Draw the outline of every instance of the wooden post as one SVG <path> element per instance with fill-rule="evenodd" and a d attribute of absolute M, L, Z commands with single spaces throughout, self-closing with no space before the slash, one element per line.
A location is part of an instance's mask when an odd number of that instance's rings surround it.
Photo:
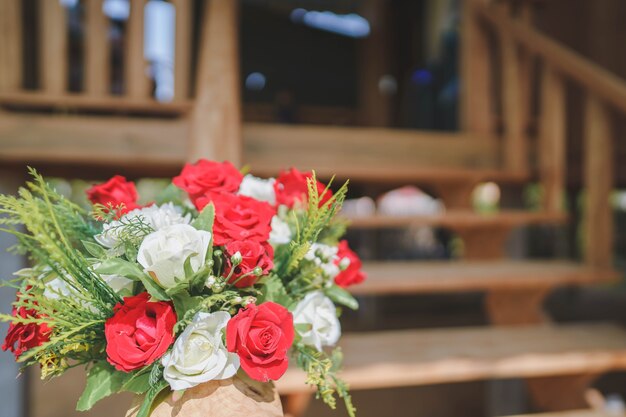
<path fill-rule="evenodd" d="M 22 43 L 22 25 L 20 0 L 1 0 L 0 5 L 0 45 L 0 91 L 13 91 L 21 89 L 22 75 L 22 59 L 21 52 L 23 47 Z"/>
<path fill-rule="evenodd" d="M 85 28 L 86 32 L 85 55 L 85 82 L 84 89 L 87 94 L 92 95 L 105 95 L 109 93 L 110 85 L 110 64 L 108 32 L 109 21 L 102 9 L 103 0 L 90 0 L 85 3 L 86 23 Z"/>
<path fill-rule="evenodd" d="M 539 163 L 540 179 L 543 189 L 543 205 L 545 210 L 555 212 L 562 211 L 566 176 L 565 170 L 566 160 L 566 103 L 565 90 L 562 78 L 547 62 L 543 68 L 541 84 L 541 105 L 539 151 Z"/>
<path fill-rule="evenodd" d="M 613 251 L 613 213 L 610 201 L 610 197 L 613 186 L 613 151 L 611 122 L 609 113 L 604 103 L 594 95 L 588 95 L 585 109 L 584 152 L 584 181 L 586 195 L 584 213 L 584 226 L 585 246 L 584 257 L 586 262 L 595 266 L 611 266 Z"/>
<path fill-rule="evenodd" d="M 175 7 L 176 18 L 175 23 L 175 53 L 174 74 L 175 80 L 174 95 L 175 100 L 185 100 L 189 98 L 190 82 L 191 72 L 190 74 L 191 58 L 192 36 L 192 5 L 190 0 L 174 0 L 173 3 Z"/>
<path fill-rule="evenodd" d="M 386 13 L 387 2 L 383 0 L 364 0 L 359 13 L 370 21 L 371 32 L 369 36 L 361 41 L 358 52 L 359 60 L 358 74 L 359 114 L 359 120 L 363 125 L 383 127 L 390 125 L 391 119 L 390 109 L 391 103 L 391 97 L 380 91 L 379 84 L 380 79 L 389 72 L 388 66 L 389 62 L 387 42 Z"/>
<path fill-rule="evenodd" d="M 125 83 L 127 96 L 134 98 L 147 98 L 150 93 L 150 80 L 147 73 L 148 67 L 144 57 L 143 43 L 144 39 L 144 8 L 147 0 L 130 0 L 130 15 L 127 22 L 125 60 Z"/>
<path fill-rule="evenodd" d="M 469 0 L 461 1 L 463 7 L 461 27 L 461 81 L 462 85 L 461 94 L 461 125 L 463 130 L 484 135 L 494 134 L 493 99 L 491 85 L 492 73 L 490 59 L 491 54 L 488 39 L 484 29 L 481 25 L 474 9 L 473 1 Z"/>
<path fill-rule="evenodd" d="M 191 118 L 191 138 L 189 160 L 204 158 L 220 160 L 228 160 L 240 166 L 242 149 L 241 138 L 241 120 L 238 54 L 238 2 L 229 0 L 210 0 L 203 19 L 200 52 L 196 86 L 197 86 L 196 99 Z"/>
<path fill-rule="evenodd" d="M 39 0 L 39 14 L 41 21 L 40 29 L 39 48 L 40 59 L 39 66 L 39 76 L 41 89 L 47 93 L 56 94 L 62 94 L 66 92 L 68 80 L 68 40 L 67 13 L 64 7 L 59 1 Z"/>
<path fill-rule="evenodd" d="M 507 170 L 514 172 L 526 172 L 528 168 L 528 161 L 527 138 L 525 133 L 524 117 L 525 113 L 524 106 L 529 104 L 523 100 L 522 69 L 522 60 L 516 44 L 513 38 L 507 30 L 501 30 L 500 36 L 502 75 L 503 118 L 505 127 L 504 146 L 504 163 Z M 505 6 L 512 6 L 508 2 Z"/>

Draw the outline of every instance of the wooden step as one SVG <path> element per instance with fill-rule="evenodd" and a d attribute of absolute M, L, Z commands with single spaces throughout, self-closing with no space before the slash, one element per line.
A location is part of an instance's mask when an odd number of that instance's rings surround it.
<path fill-rule="evenodd" d="M 509 416 L 503 416 L 506 417 L 623 417 L 623 414 L 619 413 L 615 414 L 600 410 L 571 410 L 569 411 L 554 412 L 544 413 L 538 413 L 521 415 Z"/>
<path fill-rule="evenodd" d="M 397 216 L 382 215 L 345 217 L 350 223 L 350 229 L 368 229 L 401 228 L 421 226 L 443 227 L 453 229 L 483 228 L 488 227 L 511 228 L 533 224 L 564 224 L 568 219 L 568 215 L 564 213 L 539 211 L 535 212 L 516 210 L 503 210 L 498 212 L 482 214 L 464 210 L 450 210 L 442 213 L 427 215 Z"/>
<path fill-rule="evenodd" d="M 403 294 L 434 292 L 449 292 L 524 289 L 611 282 L 617 280 L 621 275 L 610 268 L 596 268 L 573 262 L 561 261 L 527 261 L 503 260 L 501 261 L 480 261 L 420 262 L 414 261 L 366 262 L 363 267 L 368 276 L 364 283 L 350 287 L 351 292 L 360 295 Z"/>
<path fill-rule="evenodd" d="M 540 377 L 598 373 L 626 369 L 626 331 L 618 326 L 607 324 L 546 325 L 535 326 L 492 327 L 422 330 L 388 331 L 344 335 L 340 343 L 344 354 L 344 367 L 341 375 L 350 385 L 352 390 L 408 386 L 490 379 Z M 284 394 L 306 391 L 305 374 L 298 369 L 290 368 L 284 376 L 276 382 L 279 393 Z"/>

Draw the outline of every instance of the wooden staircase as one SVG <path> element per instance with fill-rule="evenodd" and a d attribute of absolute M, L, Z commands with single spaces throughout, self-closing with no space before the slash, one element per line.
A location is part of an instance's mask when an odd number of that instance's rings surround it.
<path fill-rule="evenodd" d="M 452 261 L 372 261 L 365 263 L 369 281 L 351 289 L 357 296 L 405 295 L 431 293 L 485 292 L 485 309 L 492 325 L 474 328 L 422 329 L 346 334 L 341 342 L 347 360 L 343 375 L 355 390 L 505 378 L 525 378 L 536 406 L 547 411 L 585 408 L 584 392 L 598 375 L 613 370 L 626 370 L 626 331 L 611 324 L 553 324 L 543 310 L 543 300 L 554 289 L 562 286 L 605 284 L 619 279 L 611 264 L 612 223 L 609 196 L 612 186 L 610 110 L 626 111 L 626 84 L 534 30 L 531 21 L 533 2 L 525 0 L 514 14 L 508 1 L 465 0 L 463 13 L 462 106 L 463 130 L 459 133 L 419 132 L 374 128 L 257 124 L 240 124 L 236 28 L 237 2 L 222 0 L 209 1 L 201 20 L 203 26 L 197 68 L 191 68 L 191 0 L 173 0 L 177 13 L 176 95 L 172 103 L 158 103 L 150 96 L 142 54 L 141 13 L 145 0 L 132 0 L 126 75 L 130 88 L 121 96 L 113 96 L 99 86 L 107 77 L 99 69 L 97 53 L 86 54 L 87 83 L 82 93 L 68 93 L 63 76 L 67 70 L 59 57 L 48 53 L 49 48 L 66 52 L 68 42 L 55 31 L 42 31 L 40 58 L 47 73 L 36 91 L 22 89 L 20 47 L 0 49 L 0 164 L 22 169 L 25 163 L 70 176 L 104 176 L 117 171 L 137 176 L 177 174 L 183 162 L 201 157 L 228 160 L 250 166 L 256 175 L 272 175 L 291 165 L 304 169 L 314 168 L 322 179 L 337 175 L 370 190 L 384 190 L 410 183 L 429 190 L 444 201 L 446 211 L 437 215 L 394 217 L 380 215 L 350 218 L 353 230 L 404 229 L 416 226 L 443 227 L 456 233 L 464 243 L 464 259 Z M 564 80 L 576 82 L 587 91 L 585 173 L 586 198 L 584 260 L 507 260 L 503 245 L 513 229 L 530 225 L 562 225 L 571 220 L 562 207 L 565 184 L 565 123 L 567 116 Z M 484 215 L 472 211 L 471 194 L 477 184 L 491 180 L 504 187 L 538 181 L 544 191 L 542 210 L 508 209 Z M 295 417 L 302 414 L 310 397 L 300 372 L 291 371 L 276 385 L 285 398 L 285 412 Z M 21 45 L 20 0 L 1 0 L 0 9 L 0 32 L 7 35 L 6 45 Z M 104 34 L 97 6 L 86 11 L 86 18 L 94 28 L 87 36 L 87 50 L 102 47 Z M 42 26 L 61 28 L 66 23 L 56 1 L 43 2 Z M 601 411 L 577 411 L 542 415 L 546 417 L 584 417 L 605 416 Z M 537 74 L 541 78 L 538 101 L 531 96 Z M 531 110 L 535 101 L 540 102 L 538 117 Z M 530 125 L 535 124 L 537 137 L 529 137 Z M 189 91 L 190 77 L 195 77 L 196 90 Z M 496 34 L 497 45 L 490 44 L 488 34 Z M 535 61 L 541 65 L 540 74 L 532 70 Z M 53 417 L 38 409 L 36 417 Z M 65 395 L 73 401 L 79 393 Z M 492 85 L 500 77 L 503 85 Z"/>

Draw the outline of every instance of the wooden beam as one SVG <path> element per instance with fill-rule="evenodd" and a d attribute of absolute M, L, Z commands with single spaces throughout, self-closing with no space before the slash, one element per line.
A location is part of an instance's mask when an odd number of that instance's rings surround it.
<path fill-rule="evenodd" d="M 593 266 L 610 266 L 613 258 L 613 212 L 610 200 L 614 180 L 613 167 L 613 136 L 610 116 L 605 104 L 597 96 L 590 94 L 587 98 L 585 112 L 584 152 L 585 203 L 584 213 L 585 261 Z"/>
<path fill-rule="evenodd" d="M 103 0 L 88 0 L 85 4 L 86 25 L 85 23 L 86 38 L 84 55 L 85 57 L 85 80 L 84 89 L 85 93 L 94 96 L 101 96 L 110 93 L 110 71 L 111 67 L 110 56 L 110 45 L 108 37 L 109 21 L 108 17 L 102 11 Z"/>
<path fill-rule="evenodd" d="M 21 51 L 23 50 L 21 5 L 21 0 L 1 0 L 0 5 L 0 45 L 0 91 L 15 91 L 21 89 L 23 67 Z"/>
<path fill-rule="evenodd" d="M 539 151 L 539 171 L 540 179 L 543 189 L 543 205 L 545 210 L 557 212 L 563 210 L 566 175 L 566 104 L 565 87 L 561 76 L 549 65 L 544 65 L 541 83 L 541 105 Z"/>
<path fill-rule="evenodd" d="M 174 75 L 175 79 L 174 94 L 174 99 L 179 101 L 189 99 L 191 72 L 192 26 L 192 5 L 190 0 L 174 0 L 173 3 L 175 7 L 176 18 L 175 22 L 175 52 Z"/>
<path fill-rule="evenodd" d="M 41 89 L 49 93 L 58 94 L 66 93 L 68 81 L 68 37 L 67 12 L 65 8 L 59 1 L 39 0 L 39 14 L 41 21 L 40 27 L 39 50 L 40 57 L 39 62 L 39 77 Z"/>
<path fill-rule="evenodd" d="M 242 158 L 241 121 L 238 44 L 238 2 L 229 0 L 210 0 L 204 13 L 203 19 L 196 87 L 196 99 L 191 118 L 191 140 L 188 159 L 192 161 L 201 158 L 220 160 L 229 160 L 236 165 L 240 165 Z"/>
<path fill-rule="evenodd" d="M 507 31 L 500 31 L 500 38 L 502 75 L 503 117 L 505 126 L 504 147 L 504 165 L 506 169 L 513 171 L 526 171 L 528 167 L 528 139 L 526 135 L 524 121 L 525 111 L 524 106 L 529 104 L 522 99 L 524 86 L 522 82 L 522 59 L 516 43 Z"/>
<path fill-rule="evenodd" d="M 473 1 L 462 1 L 461 42 L 461 78 L 462 82 L 461 97 L 461 125 L 463 130 L 480 134 L 494 134 L 495 129 L 493 100 L 491 80 L 493 76 L 490 59 L 492 54 L 486 32 L 478 18 Z"/>
<path fill-rule="evenodd" d="M 144 58 L 143 42 L 144 40 L 144 10 L 147 0 L 130 0 L 130 15 L 127 24 L 126 32 L 125 69 L 125 77 L 126 95 L 133 98 L 145 98 L 150 96 L 150 80 L 147 73 L 148 69 L 148 65 Z"/>
<path fill-rule="evenodd" d="M 528 26 L 526 23 L 517 21 L 509 17 L 499 9 L 490 7 L 487 3 L 475 0 L 468 0 L 467 3 L 471 3 L 480 14 L 484 18 L 501 30 L 508 31 L 514 39 L 534 54 L 538 55 L 561 73 L 572 79 L 608 103 L 626 113 L 626 84 L 625 80 L 594 63 L 577 53 Z"/>

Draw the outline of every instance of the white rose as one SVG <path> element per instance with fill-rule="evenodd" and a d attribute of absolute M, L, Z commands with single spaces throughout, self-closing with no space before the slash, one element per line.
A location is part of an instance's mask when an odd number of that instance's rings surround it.
<path fill-rule="evenodd" d="M 199 312 L 194 317 L 193 321 L 176 340 L 171 351 L 162 358 L 162 363 L 164 367 L 163 377 L 175 391 L 186 389 L 211 380 L 219 380 L 231 377 L 236 373 L 239 367 L 239 358 L 237 354 L 228 352 L 222 341 L 222 331 L 226 326 L 230 316 L 227 312 L 219 311 L 214 313 Z"/>
<path fill-rule="evenodd" d="M 302 338 L 303 343 L 314 346 L 321 351 L 323 346 L 330 346 L 335 345 L 341 335 L 341 329 L 339 321 L 336 315 L 336 308 L 332 301 L 320 291 L 316 291 L 308 294 L 302 301 L 300 301 L 293 312 L 294 325 L 302 324 L 306 325 L 307 329 L 298 331 Z"/>
<path fill-rule="evenodd" d="M 288 224 L 277 216 L 273 216 L 271 223 L 271 230 L 269 240 L 270 244 L 274 246 L 285 244 L 289 243 L 292 238 L 292 234 Z"/>
<path fill-rule="evenodd" d="M 169 226 L 177 224 L 189 224 L 191 220 L 190 214 L 183 216 L 183 212 L 181 208 L 171 203 L 167 203 L 160 206 L 154 205 L 133 210 L 127 213 L 118 220 L 111 221 L 103 226 L 103 232 L 93 238 L 104 247 L 115 249 L 120 249 L 119 235 L 123 230 L 125 226 L 134 220 L 140 218 L 144 224 L 149 225 L 155 232 Z"/>
<path fill-rule="evenodd" d="M 260 201 L 265 201 L 272 205 L 276 205 L 276 197 L 274 187 L 275 179 L 272 178 L 268 179 L 262 179 L 249 174 L 243 178 L 238 194 L 248 196 Z"/>
<path fill-rule="evenodd" d="M 176 279 L 181 280 L 185 278 L 184 263 L 190 257 L 190 265 L 193 272 L 197 272 L 204 264 L 211 237 L 211 232 L 198 230 L 187 224 L 176 224 L 154 232 L 145 237 L 139 248 L 137 256 L 137 262 L 144 267 L 145 271 L 160 285 L 165 288 L 173 287 L 177 283 Z"/>

